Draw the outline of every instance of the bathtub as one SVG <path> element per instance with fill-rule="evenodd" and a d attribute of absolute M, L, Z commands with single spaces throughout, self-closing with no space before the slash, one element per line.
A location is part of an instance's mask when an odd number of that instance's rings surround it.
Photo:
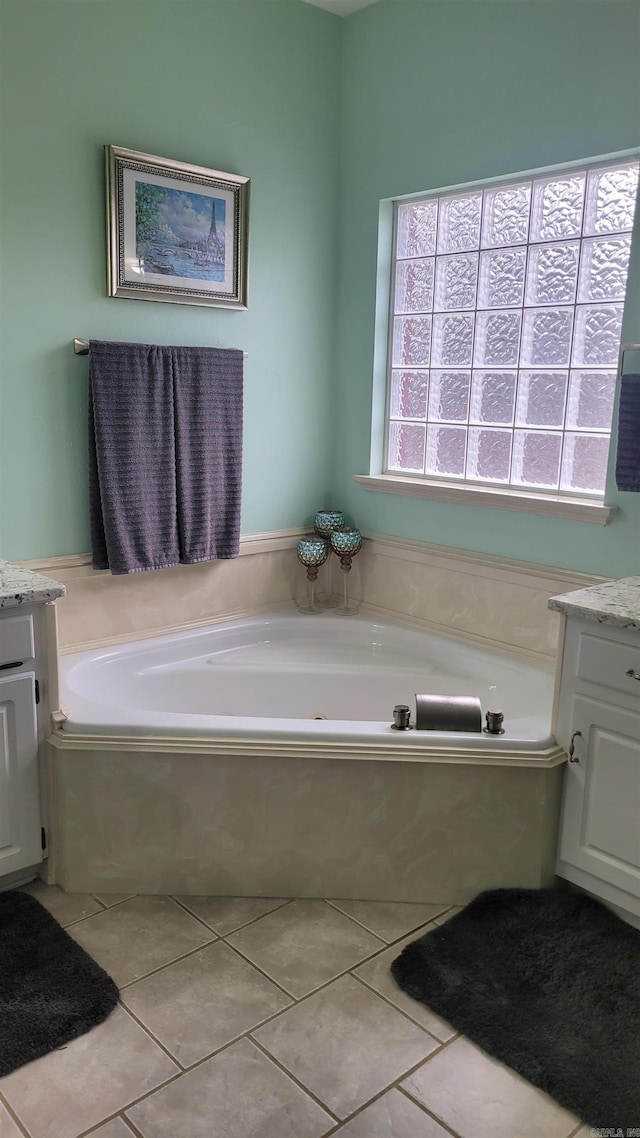
<path fill-rule="evenodd" d="M 51 737 L 56 869 L 54 879 L 68 891 L 319 897 L 463 903 L 483 889 L 506 886 L 541 887 L 553 879 L 563 753 L 552 737 L 553 665 L 361 614 L 346 618 L 328 612 L 310 617 L 288 609 L 268 616 L 229 621 L 176 634 L 61 657 L 60 666 L 61 715 Z M 479 696 L 483 711 L 498 704 L 505 713 L 505 734 L 392 730 L 392 712 L 398 702 L 414 708 L 416 693 Z"/>
<path fill-rule="evenodd" d="M 177 634 L 66 656 L 61 661 L 61 699 L 71 712 L 63 730 L 73 733 L 112 735 L 140 735 L 227 740 L 236 738 L 312 742 L 386 743 L 399 753 L 464 746 L 481 754 L 514 752 L 535 755 L 554 745 L 550 730 L 554 677 L 553 668 L 440 635 L 358 615 L 345 619 L 328 611 L 317 616 L 303 616 L 292 610 L 272 616 L 234 621 Z M 483 712 L 498 705 L 505 713 L 504 736 L 481 733 L 397 731 L 391 727 L 394 705 L 409 704 L 415 720 L 415 693 L 480 697 Z"/>

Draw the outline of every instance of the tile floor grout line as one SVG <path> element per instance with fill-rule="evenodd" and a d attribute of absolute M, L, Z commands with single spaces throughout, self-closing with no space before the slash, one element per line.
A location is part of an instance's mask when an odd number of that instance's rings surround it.
<path fill-rule="evenodd" d="M 219 933 L 211 926 L 207 925 L 203 918 L 198 917 L 188 906 L 185 902 L 180 901 L 175 895 L 167 895 L 190 915 L 201 921 L 206 927 L 212 929 L 220 939 L 222 939 L 251 925 L 279 910 L 285 908 L 297 898 L 288 898 L 284 899 L 282 904 L 277 906 L 273 909 L 240 925 L 224 934 Z M 251 900 L 259 900 L 262 898 L 247 898 Z"/>
<path fill-rule="evenodd" d="M 218 1055 L 221 1051 L 225 1050 L 249 1035 L 249 1033 L 265 1026 L 284 1011 L 290 1010 L 296 1006 L 296 1001 L 283 991 L 292 1002 L 285 1008 L 273 1013 L 253 1024 L 199 1058 L 193 1063 L 185 1066 L 151 1030 L 127 1005 L 120 1005 L 138 1024 L 149 1036 L 181 1069 L 180 1073 L 189 1073 L 208 1060 Z M 245 964 L 244 958 L 241 958 Z"/>
<path fill-rule="evenodd" d="M 208 932 L 212 932 L 216 938 L 219 938 L 220 934 L 203 920 L 184 905 L 173 895 L 167 895 L 166 896 L 176 904 L 180 910 L 204 927 Z"/>
<path fill-rule="evenodd" d="M 264 976 L 282 990 L 288 996 L 297 1003 L 307 998 L 341 977 L 351 974 L 352 970 L 361 966 L 375 959 L 388 949 L 394 946 L 382 942 L 381 947 L 370 954 L 356 961 L 350 966 L 298 998 L 266 972 L 248 956 L 243 953 L 238 947 L 230 942 L 226 937 L 231 937 L 234 933 L 230 933 L 220 939 L 241 956 L 242 959 L 250 964 L 260 972 Z M 426 931 L 428 926 L 424 926 Z M 283 1009 L 284 1012 L 289 1009 Z"/>
<path fill-rule="evenodd" d="M 178 1073 L 185 1073 L 186 1069 L 182 1063 L 171 1053 L 167 1047 L 138 1017 L 129 1007 L 120 1000 L 119 1006 L 145 1033 L 175 1064 L 180 1069 Z"/>
<path fill-rule="evenodd" d="M 257 1046 L 274 1065 L 280 1067 L 279 1063 L 251 1038 L 250 1031 L 247 1031 L 240 1036 L 236 1037 L 202 1058 L 187 1069 L 181 1069 L 171 1076 L 137 1098 L 133 1099 L 119 1108 L 118 1114 L 122 1114 L 129 1126 L 134 1127 L 136 1135 L 138 1132 L 134 1123 L 126 1116 L 126 1112 L 171 1085 L 198 1068 L 211 1059 L 216 1057 L 245 1038 Z M 112 1115 L 94 1125 L 94 1130 L 119 1115 Z M 298 1082 L 285 1068 L 281 1068 L 290 1080 L 297 1083 Z M 87 1138 L 93 1131 L 86 1131 L 74 1138 Z M 301 1088 L 309 1098 L 315 1097 L 300 1083 Z M 318 1101 L 316 1105 L 320 1105 L 327 1112 L 323 1104 Z M 260 1024 L 250 1030 L 254 1030 L 264 1025 Z M 333 1112 L 327 1111 L 333 1117 Z M 29 1134 L 26 1138 L 32 1138 Z"/>
<path fill-rule="evenodd" d="M 421 1023 L 410 1015 L 410 1013 L 401 1008 L 382 993 L 376 989 L 354 971 L 350 975 L 369 991 L 380 998 L 390 1007 L 404 1016 L 414 1025 L 419 1027 L 437 1043 L 441 1044 L 445 1042 L 449 1042 L 459 1034 L 456 1031 L 450 1040 L 443 1041 Z M 400 993 L 403 990 L 399 989 Z"/>
<path fill-rule="evenodd" d="M 278 1067 L 310 1097 L 328 1113 L 333 1117 L 337 1117 L 333 1111 L 319 1099 L 264 1047 L 258 1040 L 253 1038 L 252 1032 L 257 1031 L 293 1008 L 305 1002 L 322 989 L 316 989 L 297 999 L 285 990 L 280 989 L 293 1001 L 288 1007 L 280 1010 L 259 1023 L 254 1025 L 243 1033 L 235 1037 L 201 1058 L 193 1064 L 185 1068 L 165 1046 L 160 1044 L 161 1048 L 180 1069 L 176 1074 L 138 1099 L 127 1104 L 121 1110 L 127 1110 L 143 1101 L 160 1090 L 200 1067 L 209 1060 L 214 1058 L 237 1043 L 242 1039 L 248 1039 L 264 1053 L 266 1057 Z M 419 1026 L 426 1036 L 438 1045 L 430 1054 L 422 1059 L 419 1063 L 408 1069 L 399 1076 L 397 1081 L 401 1081 L 434 1055 L 438 1053 L 447 1045 L 436 1039 L 425 1029 L 421 1025 L 417 1025 L 410 1021 L 415 1026 Z M 154 1042 L 160 1043 L 150 1030 L 124 1005 L 123 1009 L 131 1016 Z M 372 1099 L 363 1104 L 362 1109 L 391 1088 L 387 1086 Z M 340 977 L 336 977 L 322 986 L 327 987 Z M 272 979 L 266 973 L 262 973 L 266 979 L 273 983 Z M 337 1118 L 337 1124 L 342 1125 L 344 1120 Z M 399 1011 L 394 1005 L 389 1005 L 394 1010 Z M 242 954 L 238 953 L 241 959 L 246 962 Z M 379 996 L 378 992 L 371 993 Z M 349 975 L 344 973 L 340 976 Z M 250 962 L 252 967 L 256 966 Z M 328 1131 L 327 1136 L 332 1132 Z"/>
<path fill-rule="evenodd" d="M 391 1082 L 380 1089 L 352 1113 L 339 1120 L 339 1125 L 345 1125 L 350 1122 L 384 1095 L 392 1089 L 399 1089 L 399 1083 L 441 1051 L 447 1045 L 443 1044 L 427 1056 L 422 1058 L 418 1063 L 408 1068 Z M 279 1060 L 262 1044 L 249 1033 L 249 1038 L 264 1052 L 266 1056 L 279 1067 L 300 1086 L 305 1093 L 316 1100 L 320 1106 L 334 1116 L 334 1111 L 303 1083 Z M 413 1103 L 425 1113 L 430 1114 L 420 1103 Z M 321 1138 L 329 1138 L 331 1132 L 329 1132 Z M 453 1138 L 459 1138 L 455 1134 Z"/>
<path fill-rule="evenodd" d="M 366 931 L 384 941 L 388 947 L 409 936 L 415 931 L 423 926 L 434 922 L 445 914 L 452 906 L 448 906 L 441 912 L 437 913 L 427 921 L 420 922 L 415 926 L 408 929 L 398 937 L 394 937 L 391 941 L 387 941 L 382 935 L 340 908 L 337 902 L 324 898 L 325 902 L 342 915 L 347 917 Z M 418 904 L 427 904 L 425 903 L 415 903 Z"/>
<path fill-rule="evenodd" d="M 281 990 L 293 1003 L 287 1007 L 273 1014 L 262 1026 L 291 1010 L 295 1006 L 299 1005 L 329 986 L 339 979 L 349 976 L 358 980 L 369 992 L 383 1001 L 395 1011 L 407 1018 L 413 1025 L 417 1026 L 438 1044 L 443 1043 L 419 1023 L 410 1017 L 398 1007 L 376 990 L 356 976 L 354 970 L 380 955 L 380 951 L 376 951 L 373 956 L 364 958 L 298 998 L 290 992 L 252 960 L 244 955 L 235 945 L 228 944 L 229 948 L 233 949 L 245 963 L 249 963 L 253 967 L 265 978 Z M 387 946 L 381 950 L 383 951 L 392 946 Z M 450 1042 L 460 1034 L 456 1034 Z M 226 943 L 226 938 L 220 938 Z"/>
<path fill-rule="evenodd" d="M 130 987 L 160 972 L 174 964 L 187 958 L 206 948 L 210 947 L 221 939 L 215 935 L 212 939 L 203 943 L 172 959 L 163 964 L 156 967 L 147 972 L 128 981 L 124 984 L 117 985 L 120 992 L 127 990 Z"/>
<path fill-rule="evenodd" d="M 238 956 L 243 963 L 248 964 L 273 985 L 292 1002 L 288 1007 L 280 1010 L 276 1015 L 288 1010 L 298 1002 L 305 997 L 296 997 L 279 982 L 275 980 L 259 966 L 247 957 L 234 945 L 230 943 L 224 938 L 220 938 L 223 943 Z"/>
<path fill-rule="evenodd" d="M 455 1042 L 458 1037 L 455 1039 L 449 1040 L 436 1051 L 432 1053 L 420 1064 L 416 1065 L 405 1072 L 398 1081 L 397 1086 L 398 1091 L 402 1093 L 415 1105 L 421 1109 L 452 1134 L 454 1138 L 459 1138 L 458 1132 L 452 1130 L 448 1123 L 435 1114 L 432 1109 L 428 1108 L 409 1091 L 405 1088 L 401 1087 L 400 1083 L 412 1075 L 421 1066 L 427 1063 L 441 1053 Z"/>
<path fill-rule="evenodd" d="M 123 1108 L 120 1108 L 118 1113 L 110 1115 L 102 1120 L 90 1130 L 84 1131 L 75 1138 L 90 1138 L 98 1132 L 101 1127 L 116 1120 L 122 1121 L 136 1138 L 143 1138 L 138 1130 L 132 1127 L 133 1125 L 129 1120 L 124 1117 Z"/>
<path fill-rule="evenodd" d="M 442 1127 L 445 1132 L 455 1138 L 461 1138 L 461 1135 L 456 1131 L 446 1122 L 440 1118 L 421 1102 L 411 1096 L 412 1095 L 399 1085 L 399 1081 L 395 1089 L 406 1098 L 414 1105 L 418 1107 L 430 1118 L 436 1122 Z M 403 1079 L 407 1077 L 406 1074 Z"/>
<path fill-rule="evenodd" d="M 136 1105 L 163 1087 L 175 1081 L 184 1075 L 190 1074 L 209 1060 L 217 1057 L 222 1053 L 241 1041 L 250 1037 L 250 1032 L 258 1029 L 264 1026 L 280 1013 L 276 1013 L 234 1037 L 200 1058 L 188 1067 L 183 1067 L 169 1051 L 167 1055 L 182 1068 L 162 1084 L 120 1108 L 121 1112 L 127 1110 L 132 1106 Z M 149 1030 L 140 1022 L 141 1026 L 154 1042 L 158 1042 Z M 133 1018 L 137 1018 L 125 1008 Z M 165 1052 L 167 1047 L 160 1045 Z M 292 1003 L 290 1007 L 296 1006 Z"/>
<path fill-rule="evenodd" d="M 321 984 L 300 996 L 296 996 L 288 990 L 279 982 L 275 980 L 250 958 L 246 956 L 234 945 L 228 944 L 244 961 L 253 967 L 291 999 L 294 1005 L 301 1003 L 324 989 L 337 980 L 352 974 L 351 970 L 368 962 L 371 958 L 367 957 L 355 962 L 353 965 L 325 981 Z M 290 1006 L 278 1012 L 272 1018 L 291 1010 Z M 380 955 L 376 951 L 375 956 Z"/>
<path fill-rule="evenodd" d="M 374 1096 L 341 1122 L 341 1126 L 349 1124 L 392 1090 L 396 1090 L 403 1095 L 426 1116 L 439 1124 L 453 1138 L 462 1138 L 459 1134 L 451 1129 L 446 1123 L 442 1123 L 432 1112 L 421 1103 L 416 1101 L 401 1088 L 400 1082 L 407 1077 L 411 1069 L 397 1077 L 395 1081 L 378 1092 Z M 421 1063 L 425 1063 L 433 1056 L 429 1055 Z M 330 1138 L 334 1131 L 321 1138 Z"/>
<path fill-rule="evenodd" d="M 342 1121 L 333 1109 L 324 1102 L 312 1091 L 304 1084 L 274 1056 L 256 1039 L 249 1032 L 247 1037 L 252 1044 L 272 1063 L 279 1069 L 301 1090 L 319 1106 L 335 1121 L 337 1125 L 341 1125 Z M 331 1133 L 326 1131 L 325 1134 Z"/>
<path fill-rule="evenodd" d="M 20 1132 L 27 1138 L 31 1138 L 31 1135 L 26 1126 L 16 1113 L 4 1095 L 0 1090 L 0 1102 L 5 1108 L 10 1118 L 17 1126 Z"/>
<path fill-rule="evenodd" d="M 380 933 L 376 932 L 350 914 L 346 913 L 335 903 L 327 898 L 323 898 L 324 903 L 330 906 L 332 910 L 347 918 L 359 927 L 371 935 L 373 935 L 388 947 L 390 942 L 387 941 Z"/>

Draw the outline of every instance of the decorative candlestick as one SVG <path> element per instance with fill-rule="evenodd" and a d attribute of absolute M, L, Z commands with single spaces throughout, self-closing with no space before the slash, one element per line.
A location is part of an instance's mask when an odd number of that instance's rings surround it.
<path fill-rule="evenodd" d="M 345 519 L 343 511 L 331 509 L 323 509 L 316 512 L 314 520 L 314 528 L 316 533 L 328 542 L 330 541 L 331 533 L 345 526 Z M 330 609 L 336 608 L 338 602 L 331 597 L 331 573 L 330 562 L 327 560 L 326 583 L 326 597 L 318 601 L 320 607 Z"/>
<path fill-rule="evenodd" d="M 298 605 L 299 611 L 304 614 L 316 614 L 324 610 L 315 603 L 315 584 L 317 579 L 319 567 L 327 560 L 330 548 L 328 542 L 322 537 L 301 538 L 297 547 L 297 555 L 300 562 L 306 567 L 309 595 L 308 605 L 304 606 Z"/>
<path fill-rule="evenodd" d="M 348 600 L 348 576 L 352 566 L 352 559 L 362 547 L 362 537 L 359 529 L 348 527 L 344 527 L 331 533 L 331 546 L 333 550 L 340 558 L 341 568 L 344 574 L 343 582 L 344 596 L 344 603 L 335 609 L 336 613 L 342 615 L 352 614 L 358 612 L 358 605 L 350 606 Z"/>

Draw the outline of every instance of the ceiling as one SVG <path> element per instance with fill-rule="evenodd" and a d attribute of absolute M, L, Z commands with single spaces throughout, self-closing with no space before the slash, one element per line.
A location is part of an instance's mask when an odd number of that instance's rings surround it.
<path fill-rule="evenodd" d="M 378 0 L 303 0 L 303 2 L 309 3 L 327 10 L 341 16 L 347 16 L 354 12 L 371 4 L 378 2 Z"/>

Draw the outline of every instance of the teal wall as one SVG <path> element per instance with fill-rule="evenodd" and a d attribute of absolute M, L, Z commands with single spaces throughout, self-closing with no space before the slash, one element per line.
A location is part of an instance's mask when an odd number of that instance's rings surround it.
<path fill-rule="evenodd" d="M 336 275 L 337 146 L 341 20 L 294 0 L 9 0 L 0 0 L 2 143 L 1 193 L 0 556 L 21 559 L 88 551 L 86 469 L 87 359 L 72 355 L 73 336 L 238 347 L 246 349 L 243 533 L 297 526 L 327 497 L 330 439 L 329 399 Z M 251 177 L 249 308 L 244 312 L 106 297 L 103 144 L 114 144 Z"/>
<path fill-rule="evenodd" d="M 640 495 L 616 493 L 611 478 L 607 500 L 620 510 L 608 527 L 368 492 L 352 481 L 353 474 L 369 473 L 370 453 L 377 238 L 380 200 L 624 150 L 640 145 L 640 6 L 636 0 L 593 0 L 582 3 L 535 0 L 384 0 L 344 21 L 340 225 L 341 276 L 335 401 L 338 409 L 333 500 L 345 507 L 361 527 L 377 532 L 614 576 L 640 572 Z M 636 240 L 622 338 L 640 342 L 640 231 Z"/>
<path fill-rule="evenodd" d="M 242 347 L 249 355 L 246 364 L 243 533 L 296 526 L 333 498 L 366 530 L 617 576 L 640 570 L 640 496 L 609 492 L 620 511 L 608 528 L 365 492 L 351 478 L 370 469 L 373 354 L 379 204 L 381 199 L 616 151 L 640 145 L 640 2 L 632 0 L 384 0 L 344 20 L 294 0 L 0 0 L 2 166 L 0 170 L 0 555 L 19 560 L 88 550 L 86 467 L 86 358 L 73 357 L 73 336 Z M 103 144 L 110 143 L 251 176 L 249 311 L 239 312 L 106 297 L 105 285 Z M 640 340 L 640 245 L 636 240 L 624 338 Z"/>

